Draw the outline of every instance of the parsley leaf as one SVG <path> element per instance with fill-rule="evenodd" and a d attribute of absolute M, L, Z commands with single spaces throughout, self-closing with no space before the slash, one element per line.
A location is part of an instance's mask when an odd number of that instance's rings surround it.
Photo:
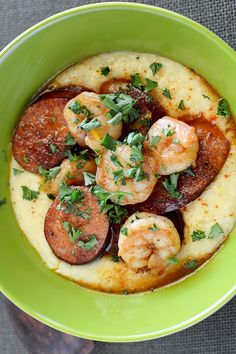
<path fill-rule="evenodd" d="M 153 137 L 151 143 L 150 142 L 150 147 L 152 147 L 156 146 L 156 145 L 161 139 L 161 137 L 157 135 Z"/>
<path fill-rule="evenodd" d="M 94 129 L 97 128 L 101 127 L 103 125 L 98 120 L 97 118 L 93 118 L 91 121 L 89 118 L 85 118 L 78 126 L 78 128 L 83 129 L 81 130 L 89 131 Z"/>
<path fill-rule="evenodd" d="M 107 76 L 110 71 L 110 69 L 107 65 L 106 67 L 101 67 L 101 75 Z"/>
<path fill-rule="evenodd" d="M 183 99 L 181 99 L 178 106 L 178 109 L 183 110 L 185 109 L 185 107 Z"/>
<path fill-rule="evenodd" d="M 174 129 L 168 128 L 164 128 L 163 127 L 162 132 L 166 137 L 174 135 L 176 132 Z"/>
<path fill-rule="evenodd" d="M 202 239 L 206 238 L 206 235 L 204 231 L 199 230 L 195 230 L 194 232 L 193 230 L 192 236 L 191 234 L 192 240 L 193 242 L 198 241 Z"/>
<path fill-rule="evenodd" d="M 127 208 L 126 208 L 122 206 L 113 204 L 112 208 L 108 211 L 108 215 L 109 221 L 111 224 L 120 224 L 124 218 L 128 216 L 128 212 Z"/>
<path fill-rule="evenodd" d="M 69 133 L 66 138 L 64 142 L 64 145 L 68 146 L 72 146 L 76 144 L 76 141 L 75 140 L 70 133 Z"/>
<path fill-rule="evenodd" d="M 132 132 L 130 133 L 129 133 L 127 137 L 124 139 L 124 143 L 130 145 L 130 146 L 142 144 L 144 140 L 145 137 L 140 133 Z"/>
<path fill-rule="evenodd" d="M 23 193 L 23 199 L 30 201 L 32 200 L 36 200 L 38 197 L 39 193 L 38 191 L 34 191 L 30 189 L 26 186 L 21 186 Z"/>
<path fill-rule="evenodd" d="M 142 162 L 143 160 L 142 149 L 142 145 L 134 145 L 136 146 L 132 146 L 131 156 L 130 157 L 130 161 L 137 162 Z"/>
<path fill-rule="evenodd" d="M 119 262 L 121 259 L 122 258 L 117 255 L 112 255 L 111 260 L 114 262 Z"/>
<path fill-rule="evenodd" d="M 102 139 L 100 142 L 100 146 L 101 145 L 112 151 L 115 151 L 116 149 L 116 141 L 107 133 Z"/>
<path fill-rule="evenodd" d="M 114 180 L 117 185 L 118 180 L 119 181 L 122 180 L 122 183 L 120 184 L 125 185 L 126 183 L 124 177 L 124 173 L 123 169 L 121 169 L 113 171 Z"/>
<path fill-rule="evenodd" d="M 144 90 L 145 94 L 146 93 L 157 87 L 158 85 L 156 81 L 151 80 L 147 78 L 146 79 L 146 86 Z"/>
<path fill-rule="evenodd" d="M 13 172 L 14 176 L 16 176 L 20 174 L 24 173 L 24 171 L 19 169 L 13 168 Z"/>
<path fill-rule="evenodd" d="M 94 175 L 91 173 L 84 171 L 83 173 L 85 186 L 87 186 L 91 185 L 95 183 L 95 175 Z"/>
<path fill-rule="evenodd" d="M 43 176 L 44 177 L 44 181 L 48 181 L 54 179 L 61 170 L 61 168 L 59 166 L 52 168 L 48 170 L 45 169 L 40 166 L 39 165 L 38 170 L 39 174 Z"/>
<path fill-rule="evenodd" d="M 175 265 L 176 265 L 180 262 L 179 261 L 176 256 L 173 256 L 169 258 L 168 257 L 167 261 L 172 264 Z"/>
<path fill-rule="evenodd" d="M 208 238 L 211 239 L 213 239 L 223 234 L 224 232 L 220 225 L 217 223 L 215 223 L 211 228 Z"/>
<path fill-rule="evenodd" d="M 96 236 L 96 235 L 92 234 L 94 235 L 91 235 L 88 241 L 86 242 L 79 240 L 78 242 L 78 246 L 84 250 L 88 251 L 92 250 L 97 243 L 98 243 Z"/>
<path fill-rule="evenodd" d="M 187 269 L 192 269 L 192 270 L 196 268 L 197 266 L 197 262 L 193 259 L 192 259 L 188 261 L 183 264 L 183 267 Z"/>
<path fill-rule="evenodd" d="M 111 153 L 110 158 L 110 159 L 116 167 L 117 166 L 123 167 L 123 166 L 119 161 L 117 155 L 113 153 Z"/>
<path fill-rule="evenodd" d="M 66 221 L 62 223 L 71 241 L 74 242 L 82 235 L 82 230 L 80 228 L 76 229 L 72 224 L 72 228 L 70 225 L 68 221 Z"/>
<path fill-rule="evenodd" d="M 50 144 L 50 148 L 53 154 L 57 153 L 59 150 L 57 146 L 58 145 L 52 144 Z"/>
<path fill-rule="evenodd" d="M 172 97 L 170 93 L 169 89 L 165 88 L 162 92 L 162 95 L 168 98 L 168 99 L 172 99 Z"/>
<path fill-rule="evenodd" d="M 142 84 L 140 76 L 137 72 L 136 74 L 130 76 L 131 80 L 131 85 L 134 87 L 139 88 L 137 89 L 142 90 Z"/>
<path fill-rule="evenodd" d="M 177 187 L 179 175 L 178 173 L 176 174 L 172 174 L 169 176 L 162 182 L 165 189 L 166 189 L 170 196 L 174 198 L 175 199 L 180 199 L 183 197 L 182 193 L 180 193 L 177 189 Z"/>
<path fill-rule="evenodd" d="M 79 101 L 73 101 L 68 107 L 73 113 L 78 114 L 82 114 L 86 117 L 89 118 L 93 115 L 91 111 L 85 106 L 83 105 L 82 107 Z"/>
<path fill-rule="evenodd" d="M 65 181 L 66 180 L 62 180 L 62 181 L 59 188 L 59 193 L 58 195 L 60 203 L 57 207 L 58 210 L 62 210 L 62 207 L 64 204 L 65 208 L 63 210 L 66 214 L 72 212 L 76 215 L 78 215 L 78 210 L 77 208 L 78 206 L 84 198 L 84 193 L 80 190 L 77 188 L 70 188 Z"/>
<path fill-rule="evenodd" d="M 209 100 L 210 100 L 210 97 L 204 94 L 202 94 L 203 97 Z"/>
<path fill-rule="evenodd" d="M 121 234 L 125 236 L 128 236 L 128 228 L 123 226 L 122 226 L 120 230 Z"/>
<path fill-rule="evenodd" d="M 184 173 L 185 173 L 189 175 L 195 177 L 193 176 L 197 176 L 196 175 L 191 168 L 190 166 L 189 169 L 188 167 L 185 171 L 184 169 Z"/>
<path fill-rule="evenodd" d="M 152 62 L 154 63 L 150 64 L 149 68 L 151 69 L 153 76 L 162 68 L 163 64 L 156 62 Z"/>
<path fill-rule="evenodd" d="M 159 231 L 160 229 L 155 223 L 150 227 L 149 226 L 148 230 L 155 231 Z"/>
<path fill-rule="evenodd" d="M 230 112 L 228 102 L 224 99 L 223 98 L 219 100 L 217 110 L 217 115 L 219 115 L 227 118 L 228 116 L 229 118 Z"/>

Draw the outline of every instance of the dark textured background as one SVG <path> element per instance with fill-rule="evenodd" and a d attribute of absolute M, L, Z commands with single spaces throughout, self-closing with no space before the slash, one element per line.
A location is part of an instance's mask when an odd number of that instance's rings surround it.
<path fill-rule="evenodd" d="M 236 354 L 236 297 L 220 310 L 209 318 L 193 327 L 176 334 L 163 338 L 146 342 L 123 344 L 96 343 L 93 354 L 172 354 Z M 236 49 L 236 0 L 219 0 L 213 1 L 205 0 L 161 0 L 159 1 L 152 0 L 148 1 L 136 1 L 158 6 L 183 14 L 204 25 L 214 32 L 235 49 Z M 39 21 L 60 11 L 73 7 L 89 3 L 93 3 L 95 1 L 53 0 L 0 0 L 0 49 L 4 47 L 7 43 L 23 31 Z M 6 306 L 7 301 L 0 294 L 0 354 L 36 354 L 27 350 L 18 338 L 10 321 Z M 45 354 L 51 354 L 50 347 Z M 235 269 L 228 272 L 235 271 Z"/>

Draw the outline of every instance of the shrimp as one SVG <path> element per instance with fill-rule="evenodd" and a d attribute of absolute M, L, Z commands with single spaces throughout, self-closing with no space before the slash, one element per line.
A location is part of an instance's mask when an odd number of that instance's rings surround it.
<path fill-rule="evenodd" d="M 60 184 L 64 179 L 68 185 L 84 185 L 84 176 L 83 172 L 88 172 L 94 174 L 96 173 L 96 164 L 93 158 L 87 159 L 82 158 L 76 161 L 71 161 L 68 159 L 66 159 L 61 163 L 59 172 L 54 179 L 49 180 L 44 183 L 42 187 L 45 192 L 55 195 L 58 194 Z"/>
<path fill-rule="evenodd" d="M 194 128 L 179 120 L 166 116 L 154 123 L 148 132 L 144 146 L 150 149 L 158 162 L 159 162 L 158 173 L 162 175 L 168 175 L 185 170 L 186 169 L 195 163 L 199 147 L 198 137 Z"/>
<path fill-rule="evenodd" d="M 97 152 L 103 151 L 104 147 L 100 145 L 100 140 L 108 133 L 113 139 L 117 139 L 120 137 L 122 130 L 122 121 L 114 126 L 108 123 L 109 119 L 107 116 L 109 109 L 105 107 L 102 101 L 98 95 L 92 92 L 83 92 L 68 102 L 64 109 L 64 117 L 68 125 L 70 132 L 79 145 L 83 147 L 88 146 L 92 149 Z M 83 130 L 77 126 L 86 118 L 91 119 L 96 119 L 101 125 L 101 126 L 93 128 L 90 130 Z"/>
<path fill-rule="evenodd" d="M 176 256 L 180 249 L 180 237 L 172 222 L 168 218 L 154 214 L 145 212 L 137 212 L 128 218 L 121 229 L 118 244 L 119 250 L 118 254 L 130 268 L 137 269 L 144 268 L 152 269 L 160 272 L 167 267 L 169 258 Z"/>
<path fill-rule="evenodd" d="M 157 168 L 157 164 L 154 157 L 151 156 L 148 151 L 142 154 L 141 150 L 140 160 L 134 163 L 134 152 L 131 146 L 122 144 L 116 146 L 115 152 L 108 150 L 102 154 L 98 162 L 96 177 L 96 183 L 108 192 L 112 193 L 119 192 L 124 192 L 126 193 L 123 198 L 118 203 L 122 205 L 129 204 L 135 204 L 144 201 L 149 197 L 153 190 L 157 180 L 155 176 L 155 171 Z"/>

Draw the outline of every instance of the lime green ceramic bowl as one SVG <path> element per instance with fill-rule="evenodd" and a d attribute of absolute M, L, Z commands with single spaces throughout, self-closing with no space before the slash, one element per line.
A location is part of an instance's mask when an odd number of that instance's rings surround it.
<path fill-rule="evenodd" d="M 10 201 L 8 178 L 9 168 L 3 153 L 0 157 L 0 198 L 7 197 L 7 204 L 0 208 L 0 284 L 2 292 L 27 313 L 52 327 L 71 334 L 86 338 L 105 341 L 136 341 L 159 337 L 178 331 L 196 323 L 214 312 L 236 293 L 236 273 L 236 233 L 232 234 L 222 249 L 213 260 L 191 277 L 175 285 L 156 292 L 143 295 L 118 296 L 93 292 L 80 287 L 47 269 L 40 257 L 30 245 L 18 227 Z M 146 52 L 156 52 L 189 66 L 205 77 L 216 90 L 229 101 L 232 111 L 236 117 L 235 85 L 236 69 L 236 53 L 216 36 L 203 27 L 179 15 L 159 8 L 129 3 L 101 3 L 77 8 L 63 12 L 39 23 L 21 35 L 4 49 L 0 55 L 0 77 L 1 81 L 0 100 L 0 150 L 4 150 L 9 161 L 11 134 L 22 111 L 34 93 L 53 75 L 64 68 L 87 57 L 104 52 L 118 50 L 130 50 Z"/>

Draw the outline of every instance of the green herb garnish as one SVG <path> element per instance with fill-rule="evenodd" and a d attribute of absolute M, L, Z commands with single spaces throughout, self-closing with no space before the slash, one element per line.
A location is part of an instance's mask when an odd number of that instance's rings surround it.
<path fill-rule="evenodd" d="M 16 176 L 20 174 L 24 173 L 24 171 L 19 169 L 13 168 L 13 172 L 14 176 Z"/>
<path fill-rule="evenodd" d="M 175 129 L 168 128 L 164 128 L 163 127 L 162 132 L 164 135 L 164 136 L 168 137 L 174 135 L 176 133 Z"/>
<path fill-rule="evenodd" d="M 41 194 L 37 191 L 34 191 L 30 189 L 26 186 L 21 186 L 23 193 L 23 199 L 28 200 L 28 201 L 35 200 L 37 199 L 39 194 Z"/>
<path fill-rule="evenodd" d="M 38 170 L 39 174 L 43 176 L 44 177 L 44 181 L 48 181 L 54 179 L 61 170 L 61 168 L 59 166 L 52 168 L 48 170 L 45 169 L 40 166 L 39 165 Z"/>
<path fill-rule="evenodd" d="M 193 230 L 192 236 L 191 234 L 192 240 L 193 242 L 198 241 L 202 239 L 206 238 L 206 235 L 204 231 L 199 230 L 195 230 L 194 232 Z"/>
<path fill-rule="evenodd" d="M 75 101 L 71 103 L 68 107 L 73 113 L 78 114 L 82 114 L 86 117 L 89 118 L 93 115 L 91 111 L 85 106 L 83 105 L 82 107 L 79 101 Z"/>
<path fill-rule="evenodd" d="M 84 171 L 83 173 L 85 186 L 87 186 L 91 185 L 95 183 L 95 175 L 94 175 L 91 173 Z"/>
<path fill-rule="evenodd" d="M 66 138 L 64 144 L 64 145 L 68 146 L 72 146 L 76 144 L 76 142 L 72 135 L 69 133 Z"/>
<path fill-rule="evenodd" d="M 149 68 L 151 69 L 153 76 L 162 68 L 163 64 L 156 62 L 152 62 L 154 63 L 150 64 Z"/>
<path fill-rule="evenodd" d="M 178 106 L 178 109 L 183 110 L 185 109 L 185 105 L 183 99 L 181 99 Z"/>
<path fill-rule="evenodd" d="M 215 223 L 211 228 L 208 238 L 211 239 L 213 239 L 223 234 L 224 232 L 220 225 L 217 223 Z"/>
<path fill-rule="evenodd" d="M 161 139 L 161 137 L 157 135 L 153 137 L 151 143 L 150 142 L 150 147 L 152 147 L 156 146 L 156 145 Z"/>
<path fill-rule="evenodd" d="M 193 177 L 195 176 L 195 174 L 191 168 L 190 166 L 189 169 L 188 167 L 185 171 L 184 169 L 184 173 L 185 173 Z"/>
<path fill-rule="evenodd" d="M 146 80 L 146 85 L 144 91 L 146 93 L 152 90 L 158 86 L 157 82 L 149 79 L 147 77 Z"/>
<path fill-rule="evenodd" d="M 111 153 L 110 158 L 110 159 L 116 167 L 117 166 L 123 167 L 123 166 L 118 159 L 117 155 L 113 153 Z"/>
<path fill-rule="evenodd" d="M 110 71 L 110 69 L 107 65 L 106 67 L 102 67 L 101 70 L 101 75 L 107 76 Z"/>
<path fill-rule="evenodd" d="M 121 259 L 122 258 L 117 255 L 112 255 L 111 260 L 114 262 L 119 262 Z"/>
<path fill-rule="evenodd" d="M 88 241 L 86 242 L 79 240 L 78 242 L 78 246 L 84 250 L 89 251 L 93 249 L 94 247 L 98 242 L 96 237 L 97 236 L 93 234 L 93 235 L 90 236 Z"/>
<path fill-rule="evenodd" d="M 60 202 L 58 206 L 57 207 L 58 210 L 62 210 L 66 212 L 64 213 L 68 213 L 72 212 L 76 215 L 78 215 L 78 208 L 83 200 L 84 198 L 84 194 L 80 189 L 76 188 L 70 188 L 65 181 L 66 180 L 62 180 L 61 184 L 60 184 L 58 197 Z M 65 206 L 64 210 L 63 206 Z"/>
<path fill-rule="evenodd" d="M 73 225 L 71 226 L 68 221 L 66 221 L 62 223 L 71 241 L 74 242 L 82 235 L 82 230 L 79 228 L 76 229 Z"/>
<path fill-rule="evenodd" d="M 83 130 L 88 131 L 101 127 L 102 125 L 98 119 L 97 118 L 93 118 L 91 121 L 89 118 L 85 118 L 78 126 L 78 128 L 82 129 Z"/>
<path fill-rule="evenodd" d="M 178 173 L 176 174 L 172 174 L 169 176 L 162 182 L 165 189 L 166 189 L 170 196 L 174 198 L 175 199 L 181 199 L 183 196 L 184 195 L 177 190 L 177 187 L 179 175 Z"/>
<path fill-rule="evenodd" d="M 149 226 L 148 230 L 155 231 L 159 231 L 160 229 L 155 223 L 150 227 Z"/>
<path fill-rule="evenodd" d="M 192 269 L 192 270 L 196 268 L 197 266 L 197 262 L 193 259 L 192 259 L 188 261 L 183 264 L 183 267 L 187 269 Z"/>
<path fill-rule="evenodd" d="M 170 93 L 169 89 L 165 88 L 162 92 L 162 95 L 168 98 L 168 99 L 172 99 L 172 97 Z"/>
<path fill-rule="evenodd" d="M 217 115 L 219 115 L 227 118 L 228 116 L 229 118 L 230 112 L 228 102 L 224 99 L 223 98 L 219 100 L 217 110 Z"/>
<path fill-rule="evenodd" d="M 127 236 L 128 236 L 128 228 L 123 226 L 122 226 L 120 231 L 122 235 Z"/>
<path fill-rule="evenodd" d="M 58 145 L 53 144 L 49 144 L 51 145 L 49 146 L 51 150 L 52 153 L 54 154 L 58 152 L 59 150 L 57 146 Z"/>
<path fill-rule="evenodd" d="M 176 256 L 174 256 L 169 258 L 168 257 L 167 261 L 172 264 L 175 265 L 176 265 L 180 262 L 179 261 Z"/>
<path fill-rule="evenodd" d="M 210 97 L 204 94 L 202 94 L 203 97 L 210 100 Z"/>
<path fill-rule="evenodd" d="M 109 150 L 114 151 L 116 150 L 116 141 L 107 133 L 100 142 L 100 146 L 101 145 L 105 147 Z"/>

